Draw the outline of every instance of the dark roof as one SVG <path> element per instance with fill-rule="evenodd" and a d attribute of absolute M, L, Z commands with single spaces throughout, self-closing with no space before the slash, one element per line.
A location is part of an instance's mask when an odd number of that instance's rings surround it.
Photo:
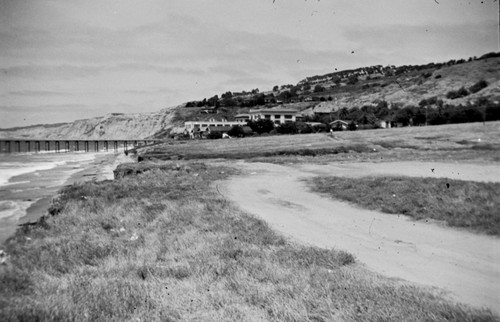
<path fill-rule="evenodd" d="M 252 131 L 251 127 L 247 126 L 244 126 L 242 127 L 245 134 L 253 133 L 253 129 Z"/>

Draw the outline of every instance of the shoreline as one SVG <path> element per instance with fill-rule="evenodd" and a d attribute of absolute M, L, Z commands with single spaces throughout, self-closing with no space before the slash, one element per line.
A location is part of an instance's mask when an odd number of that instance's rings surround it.
<path fill-rule="evenodd" d="M 22 213 L 17 215 L 17 219 L 12 218 L 9 224 L 3 228 L 3 232 L 0 238 L 0 245 L 14 235 L 17 230 L 24 225 L 35 224 L 43 216 L 48 214 L 48 210 L 53 200 L 58 197 L 58 192 L 64 187 L 78 182 L 110 180 L 114 178 L 113 171 L 120 163 L 127 162 L 133 162 L 132 158 L 126 156 L 122 153 L 94 153 L 91 159 L 85 158 L 81 160 L 75 159 L 70 164 L 58 165 L 52 168 L 41 170 L 48 176 L 53 177 L 51 185 L 44 188 L 47 192 L 40 196 L 28 197 L 17 202 L 30 203 L 22 209 Z M 27 177 L 35 172 L 21 174 Z"/>

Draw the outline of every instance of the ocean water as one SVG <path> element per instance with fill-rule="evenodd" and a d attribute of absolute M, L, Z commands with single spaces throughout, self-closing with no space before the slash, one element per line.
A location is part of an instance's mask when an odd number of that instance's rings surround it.
<path fill-rule="evenodd" d="M 95 161 L 96 153 L 41 153 L 35 154 L 31 154 L 0 154 L 0 245 L 9 236 L 14 233 L 21 218 L 26 215 L 28 208 L 41 199 L 45 199 L 54 197 L 58 191 L 73 174 L 83 170 Z"/>

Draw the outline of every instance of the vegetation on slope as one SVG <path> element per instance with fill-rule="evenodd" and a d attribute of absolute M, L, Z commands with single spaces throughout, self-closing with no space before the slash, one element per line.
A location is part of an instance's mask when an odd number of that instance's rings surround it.
<path fill-rule="evenodd" d="M 309 182 L 314 191 L 327 194 L 334 198 L 347 201 L 366 208 L 392 214 L 401 214 L 409 216 L 417 220 L 424 220 L 431 219 L 443 221 L 450 226 L 466 228 L 473 231 L 500 236 L 500 216 L 498 210 L 500 206 L 500 183 L 486 183 L 436 178 L 381 177 L 346 178 L 338 177 L 316 177 Z"/>
<path fill-rule="evenodd" d="M 0 321 L 38 320 L 119 321 L 127 320 L 156 321 L 204 320 L 209 321 L 254 321 L 259 320 L 304 321 L 359 320 L 423 320 L 488 321 L 496 318 L 491 312 L 473 309 L 451 303 L 427 292 L 373 275 L 356 266 L 351 255 L 340 251 L 319 249 L 291 244 L 268 228 L 266 224 L 235 209 L 217 191 L 214 181 L 229 173 L 230 169 L 197 164 L 172 165 L 111 181 L 73 185 L 63 189 L 59 200 L 51 210 L 53 216 L 40 221 L 38 225 L 21 230 L 4 245 L 9 258 L 8 264 L 0 267 Z"/>

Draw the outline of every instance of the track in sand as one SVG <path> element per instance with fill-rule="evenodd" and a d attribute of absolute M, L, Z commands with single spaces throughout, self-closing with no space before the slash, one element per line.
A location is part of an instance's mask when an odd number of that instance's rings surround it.
<path fill-rule="evenodd" d="M 355 255 L 358 261 L 366 265 L 368 269 L 386 276 L 436 288 L 457 301 L 479 307 L 488 307 L 499 314 L 500 292 L 500 238 L 476 234 L 462 230 L 443 227 L 433 223 L 414 221 L 404 216 L 390 215 L 363 209 L 310 192 L 302 179 L 318 175 L 354 176 L 381 175 L 435 176 L 477 181 L 500 181 L 500 167 L 487 165 L 405 162 L 375 163 L 333 163 L 325 165 L 308 164 L 285 166 L 263 163 L 248 163 L 241 161 L 235 165 L 244 170 L 245 175 L 234 177 L 222 184 L 223 193 L 243 210 L 265 220 L 275 229 L 295 241 L 315 246 L 345 250 Z"/>

